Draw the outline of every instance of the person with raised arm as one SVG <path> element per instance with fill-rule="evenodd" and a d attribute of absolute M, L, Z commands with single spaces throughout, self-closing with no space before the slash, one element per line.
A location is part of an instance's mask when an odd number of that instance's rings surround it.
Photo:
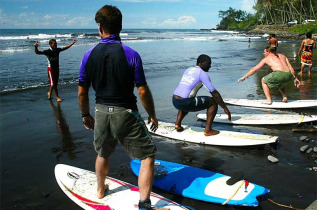
<path fill-rule="evenodd" d="M 57 48 L 57 42 L 55 39 L 51 39 L 50 38 L 49 43 L 50 48 L 41 52 L 38 48 L 38 42 L 36 41 L 34 45 L 36 55 L 37 54 L 43 54 L 47 57 L 48 63 L 47 71 L 48 75 L 49 82 L 50 88 L 47 94 L 48 95 L 48 99 L 52 99 L 51 95 L 53 91 L 55 93 L 56 99 L 59 103 L 63 100 L 59 97 L 58 90 L 59 70 L 59 53 L 68 49 L 74 44 L 77 43 L 75 39 L 69 44 L 61 48 Z"/>
<path fill-rule="evenodd" d="M 286 103 L 288 100 L 285 88 L 286 85 L 293 80 L 296 87 L 299 88 L 300 82 L 297 77 L 293 68 L 288 59 L 285 55 L 276 52 L 276 46 L 269 46 L 264 49 L 264 57 L 257 65 L 252 68 L 242 77 L 238 81 L 238 83 L 243 81 L 249 77 L 254 74 L 259 70 L 265 65 L 269 66 L 271 68 L 272 72 L 264 77 L 263 77 L 261 81 L 263 90 L 267 100 L 263 103 L 270 105 L 272 104 L 270 89 L 277 88 L 281 92 L 282 96 L 282 101 Z"/>

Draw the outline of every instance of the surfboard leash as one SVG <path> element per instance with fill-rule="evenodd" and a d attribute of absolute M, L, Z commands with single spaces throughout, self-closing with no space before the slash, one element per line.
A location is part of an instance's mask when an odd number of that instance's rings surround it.
<path fill-rule="evenodd" d="M 243 180 L 235 192 L 223 203 L 222 204 L 222 205 L 226 205 L 237 193 L 244 184 L 245 184 L 246 180 Z"/>
<path fill-rule="evenodd" d="M 301 121 L 298 123 L 298 125 L 302 123 L 305 117 L 305 115 L 303 113 Z"/>
<path fill-rule="evenodd" d="M 289 206 L 282 204 L 276 202 L 271 199 L 268 199 L 268 201 L 269 201 L 276 205 L 287 208 L 298 210 L 305 210 L 303 209 L 297 208 L 290 205 L 291 206 Z"/>

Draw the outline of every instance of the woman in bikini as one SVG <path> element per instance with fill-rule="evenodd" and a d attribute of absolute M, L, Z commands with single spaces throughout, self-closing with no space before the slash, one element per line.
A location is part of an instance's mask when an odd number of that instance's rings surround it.
<path fill-rule="evenodd" d="M 311 72 L 313 61 L 313 49 L 317 48 L 316 47 L 316 43 L 312 38 L 312 33 L 308 32 L 306 35 L 306 39 L 303 40 L 299 49 L 298 54 L 300 57 L 301 55 L 301 71 L 299 74 L 301 77 L 304 69 L 306 65 L 309 66 L 308 76 L 311 77 Z"/>

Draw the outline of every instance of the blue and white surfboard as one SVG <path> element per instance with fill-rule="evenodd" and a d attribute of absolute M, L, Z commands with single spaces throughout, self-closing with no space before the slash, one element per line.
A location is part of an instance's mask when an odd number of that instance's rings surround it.
<path fill-rule="evenodd" d="M 155 160 L 155 176 L 153 185 L 158 188 L 175 194 L 190 198 L 209 202 L 232 205 L 247 206 L 259 206 L 256 197 L 265 194 L 270 190 L 263 187 L 249 182 L 245 180 L 241 180 L 232 185 L 226 183 L 231 177 L 229 176 L 202 169 L 185 165 L 159 160 Z M 133 172 L 138 176 L 140 167 L 140 160 L 131 160 L 130 164 Z"/>

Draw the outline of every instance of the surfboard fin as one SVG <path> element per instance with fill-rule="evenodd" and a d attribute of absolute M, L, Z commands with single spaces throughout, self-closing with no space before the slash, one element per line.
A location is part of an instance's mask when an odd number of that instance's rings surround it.
<path fill-rule="evenodd" d="M 244 173 L 241 171 L 237 171 L 239 172 L 235 172 L 231 177 L 232 178 L 230 178 L 225 182 L 229 185 L 232 185 L 241 180 L 244 178 Z"/>

